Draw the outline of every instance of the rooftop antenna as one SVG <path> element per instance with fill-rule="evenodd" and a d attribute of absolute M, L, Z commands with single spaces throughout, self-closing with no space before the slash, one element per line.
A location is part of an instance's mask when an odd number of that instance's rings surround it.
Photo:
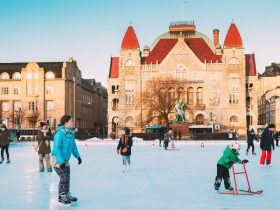
<path fill-rule="evenodd" d="M 185 1 L 187 0 L 182 0 L 181 7 L 181 21 L 184 21 L 184 4 L 189 2 Z"/>

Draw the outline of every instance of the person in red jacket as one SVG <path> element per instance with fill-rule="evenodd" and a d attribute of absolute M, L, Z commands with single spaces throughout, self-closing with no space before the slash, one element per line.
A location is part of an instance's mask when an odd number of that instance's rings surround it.
<path fill-rule="evenodd" d="M 131 162 L 130 160 L 131 152 L 131 148 L 133 144 L 133 140 L 132 139 L 129 135 L 130 133 L 130 129 L 127 127 L 125 127 L 122 134 L 121 139 L 120 137 L 119 143 L 117 147 L 117 154 L 121 153 L 122 157 L 123 165 L 123 170 L 121 171 L 125 172 L 126 169 L 130 170 L 130 166 Z"/>
<path fill-rule="evenodd" d="M 267 165 L 269 165 L 271 164 L 272 148 L 273 150 L 275 149 L 274 140 L 274 136 L 275 124 L 270 124 L 263 132 L 261 138 L 260 145 L 260 149 L 261 147 L 262 152 L 260 160 L 260 164 L 262 165 L 266 162 Z"/>

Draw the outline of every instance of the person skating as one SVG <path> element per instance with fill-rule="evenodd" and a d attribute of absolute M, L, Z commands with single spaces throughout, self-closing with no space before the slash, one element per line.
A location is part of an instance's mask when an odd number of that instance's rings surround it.
<path fill-rule="evenodd" d="M 220 190 L 219 189 L 223 178 L 224 181 L 224 185 L 226 190 L 232 191 L 233 189 L 231 185 L 230 179 L 229 170 L 235 162 L 236 163 L 245 163 L 249 162 L 249 161 L 245 159 L 241 161 L 238 157 L 239 156 L 239 152 L 241 148 L 241 146 L 239 143 L 235 142 L 227 146 L 223 153 L 222 157 L 218 160 L 217 165 L 217 177 L 216 175 L 214 186 L 216 191 Z"/>
<path fill-rule="evenodd" d="M 121 153 L 122 157 L 123 168 L 122 170 L 124 173 L 126 169 L 129 169 L 130 171 L 130 166 L 131 162 L 130 158 L 131 154 L 131 148 L 133 145 L 133 141 L 131 137 L 129 136 L 130 134 L 130 129 L 127 127 L 125 127 L 122 134 L 117 147 L 117 154 Z"/>
<path fill-rule="evenodd" d="M 265 128 L 262 134 L 260 143 L 260 147 L 262 151 L 261 157 L 260 160 L 260 164 L 263 166 L 266 161 L 267 166 L 271 164 L 272 148 L 273 150 L 275 149 L 274 140 L 274 136 L 275 124 L 270 124 L 269 126 Z"/>
<path fill-rule="evenodd" d="M 254 142 L 252 141 L 256 140 L 259 141 L 256 135 L 255 134 L 254 130 L 252 128 L 251 131 L 248 131 L 247 138 L 247 147 L 246 154 L 247 156 L 251 146 L 252 148 L 252 154 L 255 155 L 257 154 L 254 152 L 255 147 L 254 146 Z"/>
<path fill-rule="evenodd" d="M 170 140 L 171 142 L 172 130 L 170 130 L 170 131 L 165 133 L 164 136 L 164 149 L 167 150 Z"/>
<path fill-rule="evenodd" d="M 275 135 L 276 146 L 279 147 L 280 133 L 280 131 L 278 131 Z"/>
<path fill-rule="evenodd" d="M 10 142 L 9 133 L 5 124 L 1 124 L 3 125 L 1 126 L 2 132 L 0 134 L 0 139 L 1 153 L 1 157 L 0 164 L 2 164 L 4 160 L 4 150 L 5 150 L 7 158 L 7 159 L 6 163 L 10 163 L 9 152 L 9 146 Z"/>
<path fill-rule="evenodd" d="M 57 128 L 57 131 L 54 137 L 54 144 L 52 154 L 54 157 L 54 169 L 58 175 L 60 179 L 58 188 L 59 193 L 58 200 L 61 204 L 69 205 L 73 202 L 77 202 L 77 199 L 71 195 L 69 190 L 70 186 L 70 168 L 69 161 L 72 153 L 76 159 L 77 158 L 79 166 L 83 162 L 78 151 L 77 146 L 75 140 L 75 131 L 73 128 L 73 123 L 71 115 L 63 115 L 60 120 L 60 124 Z"/>
<path fill-rule="evenodd" d="M 39 171 L 42 172 L 44 171 L 44 160 L 45 158 L 46 165 L 48 172 L 52 172 L 52 168 L 50 162 L 50 154 L 51 150 L 50 145 L 50 132 L 48 128 L 47 129 L 47 124 L 44 122 L 40 122 L 40 126 L 38 129 L 38 138 L 37 136 L 39 148 L 38 154 L 39 158 Z"/>

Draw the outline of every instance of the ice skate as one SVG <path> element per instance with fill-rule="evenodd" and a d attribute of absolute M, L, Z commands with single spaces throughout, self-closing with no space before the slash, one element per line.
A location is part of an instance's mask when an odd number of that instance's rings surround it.
<path fill-rule="evenodd" d="M 126 167 L 127 166 L 123 165 L 122 172 L 124 173 L 126 169 Z"/>
<path fill-rule="evenodd" d="M 70 201 L 72 202 L 76 202 L 79 200 L 77 198 L 72 196 L 69 191 L 67 195 L 67 196 Z"/>
<path fill-rule="evenodd" d="M 248 155 L 248 151 L 246 151 L 246 155 Z"/>
<path fill-rule="evenodd" d="M 1 165 L 3 163 L 4 159 L 5 158 L 1 158 L 0 163 Z"/>
<path fill-rule="evenodd" d="M 256 153 L 254 152 L 251 153 L 254 155 L 256 155 Z"/>
<path fill-rule="evenodd" d="M 9 164 L 10 163 L 10 159 L 7 159 L 6 163 Z"/>
<path fill-rule="evenodd" d="M 70 206 L 71 205 L 71 201 L 68 197 L 68 195 L 64 194 L 60 195 L 59 195 L 58 201 L 60 205 L 61 204 L 63 206 Z"/>

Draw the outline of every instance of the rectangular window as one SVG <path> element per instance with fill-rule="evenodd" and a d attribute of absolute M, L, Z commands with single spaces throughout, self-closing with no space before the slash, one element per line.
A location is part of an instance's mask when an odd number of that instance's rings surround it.
<path fill-rule="evenodd" d="M 9 111 L 9 102 L 2 102 L 2 111 L 5 112 Z"/>
<path fill-rule="evenodd" d="M 52 95 L 54 91 L 53 87 L 51 86 L 47 86 L 46 89 L 46 94 L 48 95 Z"/>
<path fill-rule="evenodd" d="M 125 101 L 126 105 L 133 105 L 134 103 L 134 93 L 135 85 L 135 81 L 125 81 Z"/>
<path fill-rule="evenodd" d="M 30 85 L 27 90 L 27 94 L 30 95 L 32 94 L 32 87 Z"/>
<path fill-rule="evenodd" d="M 229 103 L 232 104 L 238 104 L 239 100 L 239 89 L 240 83 L 239 79 L 231 79 L 229 82 Z"/>
<path fill-rule="evenodd" d="M 20 87 L 14 87 L 14 95 L 20 95 Z"/>
<path fill-rule="evenodd" d="M 36 72 L 34 74 L 34 79 L 38 79 L 39 78 L 39 74 L 40 73 Z"/>
<path fill-rule="evenodd" d="M 9 93 L 9 88 L 7 87 L 1 87 L 1 94 L 4 95 L 8 95 Z"/>
<path fill-rule="evenodd" d="M 48 101 L 47 100 L 46 105 L 48 111 L 53 110 L 54 110 L 54 101 Z"/>
<path fill-rule="evenodd" d="M 30 111 L 34 111 L 37 110 L 37 103 L 34 101 L 29 101 L 29 109 Z"/>
<path fill-rule="evenodd" d="M 19 111 L 21 108 L 21 102 L 19 101 L 15 101 L 14 104 L 14 109 L 15 111 Z"/>

